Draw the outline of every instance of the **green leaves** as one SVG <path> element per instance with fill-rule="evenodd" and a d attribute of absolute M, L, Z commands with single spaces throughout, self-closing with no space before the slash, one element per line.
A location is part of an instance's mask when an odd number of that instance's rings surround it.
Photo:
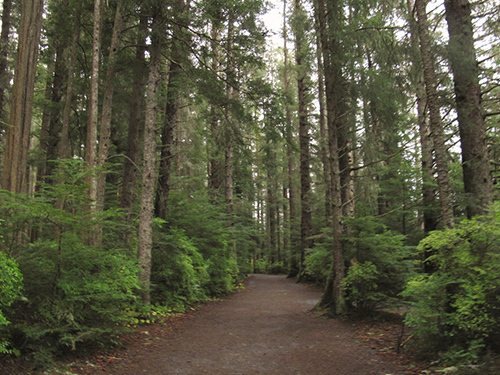
<path fill-rule="evenodd" d="M 497 204 L 492 215 L 463 221 L 454 229 L 433 232 L 419 244 L 418 250 L 423 253 L 433 253 L 426 261 L 432 261 L 436 266 L 437 271 L 429 275 L 422 275 L 408 283 L 403 296 L 409 299 L 412 306 L 406 321 L 413 327 L 423 342 L 436 344 L 431 349 L 438 347 L 451 349 L 458 353 L 469 350 L 467 342 L 480 342 L 485 347 L 492 345 L 500 336 L 500 325 L 497 318 L 500 313 L 500 246 L 499 207 Z"/>
<path fill-rule="evenodd" d="M 0 326 L 9 324 L 9 322 L 2 313 L 2 308 L 9 306 L 17 299 L 21 297 L 22 282 L 23 280 L 16 261 L 3 252 L 0 252 Z M 12 353 L 12 350 L 8 348 L 9 342 L 3 339 L 0 332 L 0 353 Z"/>

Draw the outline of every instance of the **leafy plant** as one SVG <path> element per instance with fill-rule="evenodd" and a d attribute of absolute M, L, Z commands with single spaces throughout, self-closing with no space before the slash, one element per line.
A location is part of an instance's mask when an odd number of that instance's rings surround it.
<path fill-rule="evenodd" d="M 410 248 L 404 244 L 404 236 L 390 231 L 378 220 L 372 216 L 347 220 L 348 231 L 349 235 L 344 238 L 345 257 L 350 263 L 344 283 L 348 301 L 354 309 L 374 309 L 381 304 L 395 299 L 403 289 L 407 280 L 414 272 L 415 263 Z"/>
<path fill-rule="evenodd" d="M 418 249 L 421 253 L 432 253 L 427 261 L 432 263 L 438 271 L 427 275 L 421 275 L 409 282 L 403 294 L 413 305 L 407 316 L 407 323 L 412 326 L 427 348 L 433 351 L 437 348 L 454 353 L 457 362 L 474 360 L 470 353 L 475 353 L 484 348 L 497 348 L 500 337 L 500 324 L 497 318 L 500 313 L 500 280 L 497 276 L 500 272 L 500 210 L 497 204 L 492 215 L 463 221 L 456 228 L 433 232 L 419 244 Z M 474 342 L 474 350 L 469 346 Z M 466 357 L 459 353 L 469 353 Z"/>
<path fill-rule="evenodd" d="M 2 313 L 2 309 L 11 305 L 16 300 L 20 298 L 23 278 L 16 261 L 2 252 L 0 252 L 0 327 L 7 325 L 10 323 Z M 9 341 L 0 336 L 0 353 L 13 353 L 12 349 L 8 349 Z M 1 335 L 1 327 L 0 329 L 0 333 Z"/>
<path fill-rule="evenodd" d="M 164 232 L 157 233 L 157 244 L 153 251 L 152 283 L 154 284 L 152 294 L 153 302 L 159 305 L 168 306 L 182 311 L 186 305 L 207 299 L 207 286 L 209 281 L 208 264 L 193 243 L 181 229 L 171 229 Z"/>
<path fill-rule="evenodd" d="M 361 310 L 372 310 L 376 304 L 383 300 L 386 296 L 380 292 L 377 282 L 380 278 L 380 276 L 376 266 L 370 261 L 362 263 L 356 263 L 349 267 L 348 272 L 343 281 L 343 286 L 348 292 L 348 302 L 355 308 Z"/>
<path fill-rule="evenodd" d="M 134 303 L 137 287 L 137 268 L 134 254 L 126 249 L 126 229 L 121 225 L 123 215 L 117 210 L 105 210 L 91 219 L 82 206 L 86 201 L 85 186 L 80 179 L 47 187 L 35 198 L 0 191 L 0 214 L 8 224 L 0 227 L 3 247 L 13 254 L 24 277 L 24 300 L 11 304 L 5 316 L 13 323 L 2 330 L 3 335 L 8 336 L 16 348 L 32 355 L 35 360 L 42 362 L 49 360 L 51 356 L 67 348 L 75 349 L 78 344 L 91 342 L 102 344 L 109 342 L 127 321 L 127 316 L 124 312 L 126 306 Z M 89 246 L 86 237 L 93 231 L 97 224 L 102 228 L 103 239 L 110 235 L 115 237 L 112 246 L 105 239 L 102 246 Z M 80 163 L 67 166 L 76 169 L 75 175 L 81 177 Z M 116 234 L 121 231 L 121 236 Z"/>

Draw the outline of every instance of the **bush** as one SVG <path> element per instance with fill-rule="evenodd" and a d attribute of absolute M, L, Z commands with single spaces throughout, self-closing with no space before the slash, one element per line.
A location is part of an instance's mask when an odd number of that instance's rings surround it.
<path fill-rule="evenodd" d="M 16 300 L 20 298 L 22 285 L 22 275 L 19 269 L 16 261 L 2 252 L 0 252 L 0 328 L 9 324 L 10 323 L 5 317 L 2 312 L 2 309 L 11 305 Z M 0 353 L 12 353 L 12 350 L 8 348 L 10 343 L 0 335 Z"/>
<path fill-rule="evenodd" d="M 153 303 L 164 306 L 168 306 L 178 310 L 183 310 L 185 306 L 200 301 L 207 299 L 209 278 L 208 268 L 208 264 L 193 243 L 182 230 L 176 229 L 171 229 L 165 233 L 161 232 L 157 234 L 156 244 L 153 250 L 152 279 L 153 286 L 151 295 Z"/>
<path fill-rule="evenodd" d="M 68 348 L 75 349 L 79 343 L 104 344 L 114 340 L 114 336 L 127 321 L 126 308 L 135 301 L 135 293 L 137 289 L 137 270 L 135 254 L 126 248 L 126 242 L 129 237 L 122 225 L 123 217 L 118 211 L 104 210 L 91 219 L 82 207 L 86 201 L 85 187 L 81 182 L 81 174 L 76 173 L 68 183 L 46 187 L 37 198 L 13 194 L 4 191 L 0 192 L 0 215 L 8 224 L 0 227 L 1 246 L 9 251 L 14 256 L 24 277 L 24 300 L 16 302 L 4 311 L 6 317 L 12 324 L 2 327 L 0 334 L 9 338 L 15 348 L 33 356 L 35 361 L 46 362 L 54 355 Z M 93 232 L 98 224 L 101 228 L 105 244 L 108 235 L 114 237 L 113 246 L 88 246 L 87 236 Z M 62 205 L 54 205 L 57 200 Z"/>
<path fill-rule="evenodd" d="M 206 285 L 208 295 L 214 296 L 232 291 L 239 281 L 240 275 L 238 264 L 236 260 L 235 241 L 229 236 L 227 219 L 221 207 L 210 204 L 203 194 L 191 196 L 187 196 L 177 192 L 172 192 L 170 202 L 170 213 L 167 225 L 183 231 L 191 243 L 202 256 L 207 265 L 207 271 L 209 275 L 209 279 Z"/>
<path fill-rule="evenodd" d="M 317 283 L 324 285 L 328 278 L 331 270 L 333 258 L 332 252 L 333 244 L 331 242 L 317 242 L 307 253 L 304 262 L 304 273 L 307 278 Z"/>
<path fill-rule="evenodd" d="M 407 316 L 407 323 L 413 327 L 421 342 L 430 350 L 442 349 L 454 353 L 456 362 L 468 362 L 476 358 L 479 350 L 486 348 L 499 350 L 500 330 L 500 277 L 500 211 L 497 205 L 494 214 L 488 217 L 482 217 L 464 221 L 454 229 L 433 232 L 419 244 L 418 249 L 421 253 L 433 254 L 425 261 L 432 262 L 437 271 L 431 274 L 421 275 L 409 282 L 403 294 L 413 305 Z"/>
<path fill-rule="evenodd" d="M 349 234 L 344 240 L 344 255 L 349 264 L 344 283 L 348 301 L 352 308 L 360 310 L 372 310 L 384 303 L 396 300 L 399 293 L 403 290 L 407 280 L 414 274 L 415 262 L 412 256 L 412 249 L 404 244 L 404 236 L 388 230 L 380 221 L 372 217 L 364 217 L 356 219 L 351 219 L 346 222 L 349 229 Z"/>
<path fill-rule="evenodd" d="M 368 261 L 363 263 L 355 263 L 350 267 L 346 276 L 343 281 L 343 286 L 348 293 L 348 300 L 351 306 L 362 311 L 373 310 L 377 303 L 384 300 L 386 297 L 379 289 L 377 282 L 380 278 L 380 275 L 375 265 L 372 262 Z"/>

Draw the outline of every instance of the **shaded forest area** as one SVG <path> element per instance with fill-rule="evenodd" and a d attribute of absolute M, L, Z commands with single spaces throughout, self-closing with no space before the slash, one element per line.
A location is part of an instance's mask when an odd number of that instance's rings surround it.
<path fill-rule="evenodd" d="M 262 19 L 271 6 L 263 0 L 146 0 L 140 1 L 4 0 L 0 41 L 0 359 L 22 356 L 39 370 L 66 351 L 115 344 L 117 334 L 135 325 L 156 321 L 234 290 L 249 273 L 280 273 L 325 286 L 319 306 L 334 316 L 402 307 L 414 337 L 406 346 L 448 364 L 471 364 L 500 349 L 500 209 L 496 185 L 500 162 L 500 5 L 497 1 L 427 0 L 284 0 L 280 45 L 273 45 Z"/>

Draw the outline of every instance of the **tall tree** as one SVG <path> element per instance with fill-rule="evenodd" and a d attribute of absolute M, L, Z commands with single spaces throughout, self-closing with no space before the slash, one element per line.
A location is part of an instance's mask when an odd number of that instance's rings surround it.
<path fill-rule="evenodd" d="M 2 134 L 5 127 L 4 125 L 7 121 L 5 113 L 6 95 L 9 78 L 8 60 L 9 50 L 9 41 L 11 22 L 11 18 L 12 0 L 3 0 L 2 18 L 1 23 L 2 23 L 0 37 L 0 130 Z"/>
<path fill-rule="evenodd" d="M 69 53 L 69 61 L 67 67 L 68 70 L 64 106 L 62 116 L 60 148 L 59 149 L 59 158 L 64 159 L 69 158 L 71 149 L 70 146 L 70 139 L 69 135 L 70 129 L 70 121 L 73 101 L 74 93 L 75 70 L 78 54 L 78 42 L 80 37 L 81 21 L 80 19 L 82 10 L 82 2 L 78 0 L 74 16 L 73 33 Z"/>
<path fill-rule="evenodd" d="M 35 79 L 37 65 L 43 10 L 43 0 L 23 1 L 19 31 L 18 48 L 15 63 L 15 72 L 9 125 L 2 178 L 2 188 L 14 192 L 27 192 L 27 163 L 30 137 Z"/>
<path fill-rule="evenodd" d="M 423 218 L 424 232 L 428 233 L 436 229 L 438 220 L 435 207 L 436 201 L 436 194 L 434 186 L 433 148 L 430 128 L 427 113 L 427 106 L 424 77 L 420 64 L 413 64 L 412 76 L 416 89 L 417 110 L 418 116 L 417 118 L 420 136 L 421 156 L 422 182 Z M 414 61 L 421 61 L 419 43 L 418 25 L 414 13 L 415 6 L 413 0 L 407 0 L 408 16 L 408 21 L 410 28 L 411 58 Z"/>
<path fill-rule="evenodd" d="M 294 123 L 292 117 L 292 105 L 291 72 L 292 65 L 290 61 L 288 42 L 289 35 L 287 17 L 287 0 L 283 0 L 283 82 L 285 94 L 284 113 L 285 111 L 285 128 L 284 132 L 286 153 L 286 172 L 283 176 L 287 176 L 284 191 L 284 196 L 285 200 L 288 204 L 288 215 L 289 219 L 288 226 L 289 267 L 288 274 L 289 277 L 296 277 L 299 273 L 299 266 L 300 248 L 300 235 L 297 234 L 297 227 L 300 216 L 299 211 L 299 203 L 295 178 L 296 170 L 295 151 L 297 147 L 294 137 Z"/>
<path fill-rule="evenodd" d="M 95 217 L 95 212 L 97 208 L 97 196 L 98 180 L 95 169 L 97 165 L 98 122 L 99 118 L 99 75 L 101 48 L 102 30 L 102 17 L 104 5 L 104 0 L 94 0 L 94 12 L 92 42 L 92 58 L 90 84 L 89 112 L 85 144 L 85 160 L 86 166 L 89 171 L 87 175 L 86 182 L 88 186 L 89 203 L 90 203 L 89 209 L 91 217 Z M 96 239 L 93 233 L 89 233 L 89 244 L 96 244 Z"/>
<path fill-rule="evenodd" d="M 332 198 L 333 258 L 333 263 L 330 275 L 328 279 L 324 294 L 319 304 L 323 306 L 328 306 L 334 315 L 344 314 L 347 310 L 344 288 L 342 283 L 345 276 L 345 270 L 342 239 L 342 201 L 340 167 L 339 132 L 344 125 L 345 117 L 345 98 L 346 92 L 342 89 L 345 84 L 342 72 L 342 48 L 339 40 L 343 26 L 344 18 L 342 10 L 342 1 L 338 0 L 326 3 L 322 0 L 318 0 L 314 3 L 317 8 L 319 33 L 321 42 L 325 80 L 325 89 L 327 112 L 327 119 L 329 154 L 330 177 L 332 181 Z"/>
<path fill-rule="evenodd" d="M 301 0 L 294 0 L 294 11 L 292 21 L 292 30 L 295 40 L 295 58 L 297 81 L 298 116 L 299 128 L 300 168 L 301 194 L 300 192 L 301 210 L 301 238 L 299 269 L 300 268 L 299 280 L 302 275 L 306 249 L 310 248 L 310 239 L 312 228 L 311 178 L 310 171 L 310 123 L 309 114 L 310 99 L 309 92 L 311 88 L 310 75 L 311 73 L 309 69 L 310 65 L 311 53 L 307 32 L 310 28 L 310 23 L 308 19 Z"/>
<path fill-rule="evenodd" d="M 118 52 L 120 41 L 120 37 L 122 30 L 122 15 L 124 2 L 119 1 L 117 5 L 115 13 L 113 28 L 106 73 L 103 86 L 103 98 L 99 137 L 99 145 L 96 166 L 100 169 L 97 179 L 96 204 L 99 210 L 103 209 L 105 196 L 106 175 L 104 168 L 108 158 L 111 139 L 111 131 L 112 111 L 113 99 L 116 76 Z"/>
<path fill-rule="evenodd" d="M 158 97 L 161 79 L 163 34 L 163 9 L 161 1 L 157 1 L 152 8 L 153 15 L 151 35 L 151 43 L 149 51 L 150 56 L 146 103 L 143 156 L 142 184 L 139 220 L 138 247 L 139 275 L 139 279 L 141 290 L 140 294 L 143 304 L 149 305 L 150 301 L 151 255 L 153 240 L 153 229 L 154 195 L 156 179 L 157 175 L 156 170 L 157 123 L 159 99 Z"/>
<path fill-rule="evenodd" d="M 120 197 L 121 207 L 131 214 L 137 199 L 138 181 L 140 157 L 141 152 L 140 143 L 141 135 L 144 125 L 144 120 L 142 115 L 144 106 L 144 92 L 147 78 L 146 51 L 147 27 L 148 19 L 143 8 L 141 6 L 138 11 L 139 13 L 139 24 L 137 25 L 136 44 L 137 44 L 134 61 L 132 68 L 134 73 L 132 87 L 133 93 L 130 104 L 130 109 L 128 121 L 127 141 L 123 171 L 123 187 Z"/>
<path fill-rule="evenodd" d="M 415 0 L 415 8 L 417 16 L 418 30 L 420 41 L 420 48 L 426 92 L 427 104 L 429 111 L 430 125 L 432 136 L 435 155 L 437 178 L 441 211 L 441 218 L 444 226 L 450 228 L 454 227 L 454 219 L 452 202 L 450 189 L 449 170 L 446 153 L 445 136 L 441 119 L 440 108 L 438 103 L 437 80 L 435 70 L 435 63 L 431 51 L 431 42 L 428 25 L 426 8 L 427 0 Z"/>
<path fill-rule="evenodd" d="M 468 0 L 445 0 L 446 17 L 448 25 L 449 39 L 449 46 L 448 53 L 454 80 L 456 107 L 458 115 L 459 130 L 462 150 L 462 163 L 464 187 L 467 195 L 467 217 L 485 214 L 493 202 L 493 184 L 487 144 L 487 137 L 484 119 L 484 113 L 481 101 L 481 88 L 479 82 L 479 69 L 474 44 L 474 33 L 471 16 L 471 6 Z"/>
<path fill-rule="evenodd" d="M 180 115 L 180 108 L 183 82 L 187 79 L 185 72 L 187 68 L 186 63 L 188 60 L 188 51 L 184 46 L 189 43 L 188 36 L 185 30 L 189 29 L 189 22 L 188 18 L 189 10 L 189 5 L 183 0 L 177 0 L 173 8 L 173 17 L 175 21 L 172 25 L 172 36 L 170 50 L 170 61 L 168 73 L 169 74 L 166 92 L 166 102 L 165 111 L 161 134 L 162 145 L 161 150 L 159 173 L 155 204 L 155 213 L 157 217 L 166 218 L 167 214 L 167 205 L 170 188 L 170 178 L 174 155 L 174 136 Z"/>

